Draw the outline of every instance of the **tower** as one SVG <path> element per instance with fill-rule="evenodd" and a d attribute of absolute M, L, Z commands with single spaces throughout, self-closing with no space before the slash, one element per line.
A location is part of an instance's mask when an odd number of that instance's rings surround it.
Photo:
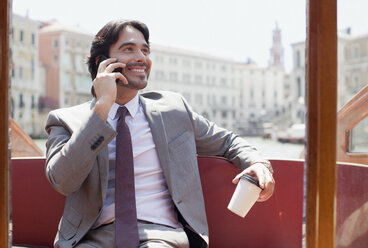
<path fill-rule="evenodd" d="M 271 48 L 270 49 L 270 59 L 269 66 L 274 67 L 284 68 L 284 50 L 281 41 L 281 31 L 278 26 L 277 22 L 276 21 L 276 26 L 274 30 L 273 31 L 273 43 Z"/>

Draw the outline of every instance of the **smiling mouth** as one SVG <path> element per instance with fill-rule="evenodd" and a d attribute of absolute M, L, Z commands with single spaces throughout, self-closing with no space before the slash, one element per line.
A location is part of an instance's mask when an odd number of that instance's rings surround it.
<path fill-rule="evenodd" d="M 133 72 L 140 73 L 145 73 L 146 69 L 147 68 L 128 68 L 128 70 Z"/>

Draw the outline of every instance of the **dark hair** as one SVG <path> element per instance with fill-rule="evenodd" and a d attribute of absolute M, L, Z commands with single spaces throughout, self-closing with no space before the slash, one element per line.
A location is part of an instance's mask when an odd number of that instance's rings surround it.
<path fill-rule="evenodd" d="M 112 45 L 116 43 L 122 30 L 128 26 L 134 27 L 142 33 L 147 44 L 149 44 L 149 31 L 147 26 L 143 23 L 139 21 L 133 20 L 116 20 L 108 23 L 97 33 L 92 42 L 90 51 L 90 55 L 87 62 L 89 71 L 91 75 L 92 80 L 94 80 L 97 74 L 98 64 L 95 60 L 99 57 L 104 57 L 109 58 L 109 50 Z M 94 97 L 96 96 L 93 86 L 92 85 L 91 92 Z"/>

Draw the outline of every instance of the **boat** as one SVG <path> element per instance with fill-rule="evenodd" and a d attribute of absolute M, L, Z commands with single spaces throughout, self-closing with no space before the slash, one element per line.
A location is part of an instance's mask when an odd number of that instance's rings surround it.
<path fill-rule="evenodd" d="M 279 131 L 277 134 L 277 140 L 282 143 L 304 143 L 305 137 L 305 124 L 293 124 L 292 126 L 285 131 Z"/>

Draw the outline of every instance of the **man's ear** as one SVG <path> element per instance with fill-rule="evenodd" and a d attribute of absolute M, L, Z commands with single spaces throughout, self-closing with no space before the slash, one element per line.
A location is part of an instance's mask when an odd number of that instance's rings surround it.
<path fill-rule="evenodd" d="M 95 59 L 95 63 L 98 68 L 99 64 L 99 62 L 98 64 L 100 57 L 101 56 L 97 56 Z"/>

